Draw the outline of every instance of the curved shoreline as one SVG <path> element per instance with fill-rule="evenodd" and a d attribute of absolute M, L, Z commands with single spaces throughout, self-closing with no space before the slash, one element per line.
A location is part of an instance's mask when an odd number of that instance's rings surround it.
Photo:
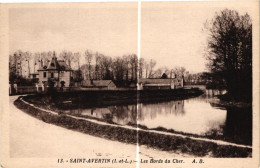
<path fill-rule="evenodd" d="M 250 146 L 236 144 L 219 140 L 215 140 L 203 138 L 193 137 L 188 136 L 180 134 L 164 132 L 153 130 L 146 130 L 139 128 L 135 128 L 131 126 L 127 126 L 115 125 L 108 123 L 103 122 L 92 119 L 83 118 L 69 115 L 59 114 L 50 110 L 45 110 L 27 102 L 20 97 L 14 102 L 17 107 L 29 114 L 45 122 L 50 123 L 70 129 L 76 130 L 85 133 L 92 135 L 122 142 L 149 146 L 152 147 L 167 151 L 175 151 L 177 150 L 186 153 L 198 156 L 223 157 L 251 157 L 252 151 L 252 147 Z"/>

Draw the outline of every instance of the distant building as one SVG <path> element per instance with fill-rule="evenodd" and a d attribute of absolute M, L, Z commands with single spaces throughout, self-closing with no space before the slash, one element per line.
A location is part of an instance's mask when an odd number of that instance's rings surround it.
<path fill-rule="evenodd" d="M 184 84 L 184 82 L 183 78 L 171 78 L 163 79 L 159 78 L 153 79 L 148 79 L 141 78 L 138 82 L 138 90 L 156 90 L 163 89 L 161 90 L 168 89 L 172 89 L 183 88 Z"/>
<path fill-rule="evenodd" d="M 132 88 L 136 88 L 137 86 L 138 85 L 134 82 L 130 82 L 129 87 Z"/>
<path fill-rule="evenodd" d="M 43 84 L 45 85 L 49 82 L 47 81 L 52 81 L 55 87 L 61 87 L 63 83 L 64 85 L 64 87 L 69 87 L 72 79 L 72 74 L 73 70 L 68 66 L 64 60 L 57 60 L 57 58 L 54 52 L 54 54 L 48 66 L 43 66 L 42 64 L 38 71 L 39 73 L 39 84 Z"/>
<path fill-rule="evenodd" d="M 101 88 L 110 90 L 111 88 L 111 90 L 116 88 L 116 86 L 112 80 L 84 80 L 82 81 L 82 85 L 83 87 L 92 88 Z"/>

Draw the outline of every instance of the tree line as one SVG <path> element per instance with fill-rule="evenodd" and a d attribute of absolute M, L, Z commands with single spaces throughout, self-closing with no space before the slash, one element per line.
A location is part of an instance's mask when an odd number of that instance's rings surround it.
<path fill-rule="evenodd" d="M 189 72 L 183 67 L 172 67 L 174 68 L 161 67 L 156 69 L 156 61 L 152 59 L 146 60 L 143 58 L 138 59 L 137 54 L 131 54 L 115 57 L 107 56 L 101 53 L 88 50 L 82 53 L 78 52 L 73 52 L 64 50 L 59 53 L 53 51 L 43 52 L 37 52 L 33 53 L 28 51 L 19 50 L 9 55 L 9 69 L 10 81 L 11 83 L 19 81 L 18 79 L 25 78 L 29 78 L 29 75 L 33 73 L 37 73 L 37 71 L 41 66 L 46 65 L 47 67 L 54 53 L 58 59 L 63 60 L 76 72 L 80 73 L 83 79 L 88 80 L 113 80 L 117 86 L 128 86 L 132 83 L 136 83 L 138 78 L 172 78 L 176 76 L 188 76 Z"/>

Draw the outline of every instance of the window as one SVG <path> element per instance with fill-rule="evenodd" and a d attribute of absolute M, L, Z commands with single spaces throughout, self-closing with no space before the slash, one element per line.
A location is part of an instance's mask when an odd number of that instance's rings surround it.
<path fill-rule="evenodd" d="M 51 78 L 54 78 L 54 73 L 51 73 Z"/>
<path fill-rule="evenodd" d="M 44 78 L 46 78 L 46 72 L 44 72 L 43 75 Z"/>

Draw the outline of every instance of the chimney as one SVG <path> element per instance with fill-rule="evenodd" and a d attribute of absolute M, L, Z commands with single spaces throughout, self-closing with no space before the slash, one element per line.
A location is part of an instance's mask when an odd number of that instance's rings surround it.
<path fill-rule="evenodd" d="M 41 67 L 43 67 L 43 63 L 42 58 L 40 62 Z"/>

